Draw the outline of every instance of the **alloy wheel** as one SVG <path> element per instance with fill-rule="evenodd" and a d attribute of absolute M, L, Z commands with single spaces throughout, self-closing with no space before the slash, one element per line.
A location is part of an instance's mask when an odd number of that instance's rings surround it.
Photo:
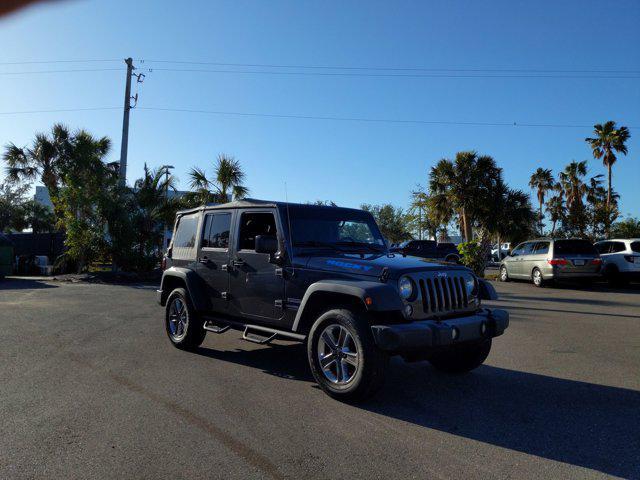
<path fill-rule="evenodd" d="M 336 324 L 331 324 L 324 329 L 317 342 L 317 351 L 318 361 L 322 371 L 326 379 L 335 384 L 342 385 L 349 383 L 355 376 L 359 368 L 360 362 L 360 358 L 357 346 L 350 332 L 343 326 Z"/>
<path fill-rule="evenodd" d="M 188 326 L 188 312 L 185 303 L 182 298 L 176 297 L 171 302 L 169 313 L 169 331 L 173 340 L 177 342 L 181 341 L 185 337 Z"/>

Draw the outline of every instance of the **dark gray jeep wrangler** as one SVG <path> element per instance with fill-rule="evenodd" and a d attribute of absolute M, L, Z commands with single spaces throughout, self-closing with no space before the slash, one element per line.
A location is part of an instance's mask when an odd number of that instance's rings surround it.
<path fill-rule="evenodd" d="M 424 259 L 389 253 L 379 229 L 370 213 L 354 209 L 251 200 L 246 200 L 178 212 L 157 301 L 166 308 L 165 326 L 169 339 L 178 348 L 195 349 L 202 343 L 207 332 L 219 334 L 231 329 L 242 330 L 244 340 L 265 344 L 277 338 L 306 342 L 310 368 L 320 387 L 334 398 L 351 401 L 362 399 L 374 393 L 382 384 L 390 355 L 400 355 L 408 361 L 429 360 L 437 369 L 451 373 L 464 373 L 478 367 L 488 356 L 493 338 L 502 334 L 509 323 L 507 311 L 483 308 L 480 300 L 496 298 L 494 288 L 463 266 L 430 262 Z"/>

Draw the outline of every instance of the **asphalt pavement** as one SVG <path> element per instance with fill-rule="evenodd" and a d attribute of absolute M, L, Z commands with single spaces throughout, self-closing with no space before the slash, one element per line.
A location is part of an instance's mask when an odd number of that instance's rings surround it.
<path fill-rule="evenodd" d="M 284 342 L 265 347 L 242 341 L 237 332 L 209 336 L 195 354 L 172 348 L 163 330 L 163 311 L 155 302 L 155 287 L 76 284 L 23 279 L 0 282 L 0 479 L 107 479 L 294 478 L 315 479 L 604 478 L 610 476 L 640 479 L 640 289 L 617 290 L 537 289 L 526 283 L 495 284 L 502 299 L 491 304 L 509 309 L 512 323 L 505 335 L 496 339 L 487 363 L 469 375 L 453 377 L 437 372 L 426 363 L 405 364 L 401 359 L 393 360 L 385 387 L 375 398 L 359 406 L 345 405 L 326 396 L 313 383 L 302 345 Z"/>

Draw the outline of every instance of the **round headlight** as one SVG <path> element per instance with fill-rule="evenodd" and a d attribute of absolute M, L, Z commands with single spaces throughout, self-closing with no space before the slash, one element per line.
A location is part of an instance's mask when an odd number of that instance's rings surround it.
<path fill-rule="evenodd" d="M 471 274 L 466 274 L 464 275 L 464 279 L 466 290 L 468 295 L 474 295 L 477 293 L 477 289 L 478 283 L 475 276 Z"/>
<path fill-rule="evenodd" d="M 414 283 L 408 276 L 404 276 L 400 278 L 398 286 L 399 286 L 399 292 L 402 299 L 409 301 L 413 299 L 415 295 L 415 288 Z"/>

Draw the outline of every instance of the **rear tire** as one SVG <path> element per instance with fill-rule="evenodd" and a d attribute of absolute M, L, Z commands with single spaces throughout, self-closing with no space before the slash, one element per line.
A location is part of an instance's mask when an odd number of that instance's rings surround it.
<path fill-rule="evenodd" d="M 176 348 L 187 350 L 192 350 L 200 346 L 206 336 L 206 332 L 203 327 L 203 321 L 195 311 L 192 305 L 188 295 L 184 288 L 176 288 L 170 294 L 167 299 L 165 315 L 165 328 L 169 339 Z"/>
<path fill-rule="evenodd" d="M 509 277 L 507 269 L 505 265 L 502 265 L 500 268 L 500 281 L 504 282 L 508 282 L 509 281 Z"/>
<path fill-rule="evenodd" d="M 491 351 L 492 339 L 487 339 L 481 342 L 468 345 L 456 345 L 443 352 L 439 353 L 432 357 L 429 361 L 437 370 L 451 374 L 464 374 L 480 366 L 486 359 Z"/>
<path fill-rule="evenodd" d="M 605 277 L 609 285 L 613 287 L 617 287 L 624 286 L 626 282 L 624 280 L 621 276 L 618 269 L 615 265 L 609 265 L 605 271 Z"/>
<path fill-rule="evenodd" d="M 534 268 L 532 272 L 532 281 L 534 285 L 535 286 L 539 288 L 546 286 L 544 285 L 546 284 L 541 272 L 538 268 Z"/>
<path fill-rule="evenodd" d="M 363 400 L 375 394 L 383 384 L 389 360 L 388 355 L 376 346 L 368 320 L 363 313 L 341 308 L 330 310 L 321 315 L 313 325 L 309 334 L 307 344 L 308 359 L 313 376 L 322 390 L 335 399 L 346 402 L 355 402 Z"/>

